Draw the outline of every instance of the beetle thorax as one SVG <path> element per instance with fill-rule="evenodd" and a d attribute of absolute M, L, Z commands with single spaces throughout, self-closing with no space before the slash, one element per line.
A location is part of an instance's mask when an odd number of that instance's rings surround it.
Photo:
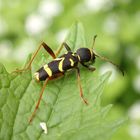
<path fill-rule="evenodd" d="M 79 48 L 76 52 L 76 53 L 78 57 L 80 62 L 88 62 L 93 60 L 94 59 L 95 59 L 93 51 L 87 48 Z M 93 59 L 93 57 L 94 57 L 94 58 Z"/>

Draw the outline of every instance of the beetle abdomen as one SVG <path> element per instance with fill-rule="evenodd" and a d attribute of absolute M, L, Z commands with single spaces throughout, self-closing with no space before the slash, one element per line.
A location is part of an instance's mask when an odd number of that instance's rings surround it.
<path fill-rule="evenodd" d="M 50 77 L 49 76 L 45 69 L 43 68 L 45 67 L 41 67 L 36 73 L 37 74 L 38 72 L 38 79 L 39 81 L 43 81 L 47 79 L 46 78 Z"/>
<path fill-rule="evenodd" d="M 61 72 L 58 68 L 58 66 L 61 60 L 54 60 L 49 63 L 40 68 L 35 74 L 35 78 L 39 81 L 43 81 L 47 79 L 48 77 L 52 77 L 52 76 Z"/>

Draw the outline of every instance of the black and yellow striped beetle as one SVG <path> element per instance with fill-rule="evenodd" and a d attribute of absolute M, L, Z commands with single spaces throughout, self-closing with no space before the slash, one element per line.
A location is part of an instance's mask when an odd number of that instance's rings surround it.
<path fill-rule="evenodd" d="M 45 50 L 52 56 L 53 60 L 47 64 L 41 67 L 34 75 L 36 80 L 39 81 L 45 81 L 43 86 L 41 90 L 39 98 L 33 113 L 32 114 L 29 120 L 29 124 L 31 122 L 38 108 L 44 91 L 47 84 L 49 80 L 51 80 L 55 79 L 64 75 L 64 73 L 72 69 L 74 69 L 77 71 L 77 75 L 78 83 L 80 91 L 80 96 L 84 103 L 87 104 L 89 103 L 84 99 L 83 95 L 82 88 L 80 81 L 80 70 L 78 66 L 79 63 L 83 66 L 90 70 L 90 71 L 94 71 L 96 69 L 90 64 L 94 63 L 96 57 L 98 57 L 103 60 L 107 61 L 119 68 L 122 72 L 124 74 L 122 70 L 119 67 L 119 66 L 113 63 L 113 62 L 106 58 L 101 56 L 94 51 L 93 48 L 95 41 L 96 36 L 94 36 L 93 43 L 91 49 L 87 48 L 79 48 L 76 52 L 72 52 L 72 51 L 65 41 L 56 52 L 55 54 L 50 47 L 45 43 L 43 42 L 39 47 L 32 57 L 28 64 L 26 68 L 19 70 L 14 71 L 16 72 L 20 72 L 31 69 L 31 65 L 35 57 L 41 48 L 44 47 Z M 59 57 L 57 57 L 64 46 L 67 51 L 67 52 Z"/>

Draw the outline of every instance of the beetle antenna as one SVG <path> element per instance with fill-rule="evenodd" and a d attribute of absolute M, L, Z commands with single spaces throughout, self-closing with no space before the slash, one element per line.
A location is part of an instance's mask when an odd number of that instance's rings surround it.
<path fill-rule="evenodd" d="M 124 72 L 120 67 L 120 66 L 116 64 L 107 58 L 99 55 L 99 54 L 94 53 L 95 55 L 96 56 L 102 60 L 106 61 L 112 64 L 118 68 L 124 77 Z"/>
<path fill-rule="evenodd" d="M 92 51 L 95 44 L 95 40 L 97 36 L 98 35 L 94 35 L 93 40 L 92 49 L 91 47 Z"/>

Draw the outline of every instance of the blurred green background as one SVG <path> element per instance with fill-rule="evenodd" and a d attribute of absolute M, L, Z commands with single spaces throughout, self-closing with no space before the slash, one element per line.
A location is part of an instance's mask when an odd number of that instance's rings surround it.
<path fill-rule="evenodd" d="M 138 0 L 79 0 L 34 0 L 23 0 L 25 1 L 17 0 L 12 1 L 10 0 L 0 0 L 0 63 L 3 63 L 6 68 L 9 72 L 22 67 L 28 55 L 33 52 L 42 41 L 44 41 L 55 50 L 64 40 L 68 32 L 70 26 L 76 21 L 81 21 L 85 28 L 86 37 L 88 46 L 83 47 L 90 47 L 94 34 L 98 35 L 96 42 L 95 48 L 98 53 L 109 58 L 114 62 L 120 65 L 125 71 L 125 76 L 123 77 L 120 72 L 117 71 L 115 67 L 108 63 L 97 60 L 95 64 L 96 68 L 96 75 L 101 74 L 108 70 L 112 70 L 112 75 L 108 84 L 102 97 L 102 105 L 114 104 L 113 108 L 108 117 L 113 119 L 124 116 L 128 116 L 129 118 L 127 122 L 117 132 L 112 138 L 112 140 L 120 140 L 124 139 L 131 140 L 140 140 L 140 1 Z"/>

